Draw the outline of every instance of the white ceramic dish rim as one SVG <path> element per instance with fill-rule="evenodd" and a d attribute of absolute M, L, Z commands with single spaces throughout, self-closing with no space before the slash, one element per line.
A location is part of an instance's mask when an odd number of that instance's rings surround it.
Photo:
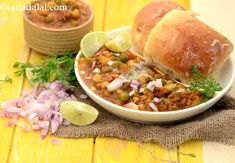
<path fill-rule="evenodd" d="M 83 81 L 78 71 L 78 58 L 80 57 L 81 53 L 81 51 L 79 51 L 76 57 L 75 63 L 74 65 L 76 77 L 77 77 L 78 81 L 83 89 L 91 94 L 96 98 L 103 103 L 105 103 L 116 109 L 120 109 L 124 111 L 132 112 L 136 114 L 155 115 L 166 115 L 180 113 L 185 113 L 193 111 L 191 110 L 196 110 L 200 109 L 204 105 L 208 104 L 214 101 L 217 101 L 227 93 L 231 87 L 235 77 L 234 64 L 231 60 L 231 62 L 233 69 L 232 75 L 227 85 L 220 91 L 216 93 L 215 97 L 214 97 L 206 102 L 200 104 L 193 107 L 187 108 L 180 110 L 175 111 L 159 112 L 141 111 L 137 110 L 129 109 L 115 104 L 103 98 L 96 94 L 91 90 L 89 88 Z M 109 31 L 108 32 L 108 33 L 121 31 L 130 29 L 129 25 L 128 27 L 124 27 Z"/>

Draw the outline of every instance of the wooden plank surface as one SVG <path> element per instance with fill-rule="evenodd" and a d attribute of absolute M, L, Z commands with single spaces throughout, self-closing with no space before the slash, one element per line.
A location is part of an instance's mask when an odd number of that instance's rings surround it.
<path fill-rule="evenodd" d="M 177 162 L 177 153 L 175 149 L 169 150 L 163 148 L 159 145 L 155 143 L 142 143 L 142 144 L 130 141 L 123 140 L 114 138 L 97 138 L 96 140 L 94 152 L 95 151 L 94 159 L 96 163 L 124 163 L 128 162 L 133 163 L 149 163 L 170 162 Z"/>
<path fill-rule="evenodd" d="M 73 162 L 86 163 L 92 162 L 93 148 L 93 144 L 94 138 L 86 139 L 70 139 L 56 138 L 60 141 L 60 145 L 52 145 L 51 141 L 55 138 L 52 136 L 48 136 L 45 140 L 41 140 L 39 132 L 35 132 L 25 133 L 20 127 L 16 127 L 16 129 L 13 140 L 12 144 L 12 148 L 9 155 L 9 162 L 26 163 L 56 162 L 61 163 L 67 162 L 69 163 Z M 104 5 L 105 1 L 100 1 L 90 0 L 89 3 L 93 6 L 94 10 L 94 14 L 96 15 L 94 22 L 94 30 L 98 30 L 102 27 L 102 23 L 98 23 L 103 19 L 103 12 L 99 12 L 104 10 Z M 39 54 L 32 50 L 29 56 L 29 62 L 33 63 L 38 61 L 46 57 Z M 30 89 L 31 86 L 26 79 L 24 84 L 23 89 Z M 22 119 L 19 123 L 25 123 Z M 30 153 L 29 151 L 30 148 Z"/>
<path fill-rule="evenodd" d="M 180 151 L 178 155 L 180 163 L 203 163 L 202 145 L 202 141 L 196 140 L 192 141 L 191 141 L 184 143 L 185 144 L 179 146 L 179 151 Z M 190 154 L 194 155 L 195 156 L 190 156 Z"/>
<path fill-rule="evenodd" d="M 0 83 L 0 102 L 18 97 L 20 93 L 23 81 L 23 78 L 18 78 L 14 76 L 14 71 L 12 66 L 16 60 L 26 61 L 27 57 L 24 56 L 24 53 L 27 53 L 27 48 L 25 52 L 23 37 L 22 19 L 22 15 L 17 11 L 10 11 L 0 10 L 0 47 L 1 51 L 0 66 L 0 76 L 9 75 L 13 80 L 12 84 L 8 84 Z M 8 157 L 8 153 L 11 145 L 11 141 L 14 133 L 14 127 L 10 128 L 6 127 L 6 123 L 10 120 L 6 119 L 0 119 L 0 162 L 3 163 L 7 161 Z M 16 4 L 16 1 L 1 0 L 1 3 L 10 4 Z M 26 2 L 26 0 L 21 1 L 22 4 Z M 15 30 L 17 26 L 18 30 Z"/>
<path fill-rule="evenodd" d="M 53 146 L 50 142 L 52 138 L 50 135 L 46 140 L 40 140 L 38 132 L 24 133 L 20 127 L 12 128 L 7 128 L 4 124 L 4 120 L 0 120 L 0 134 L 4 136 L 0 141 L 0 162 L 6 162 L 9 150 L 11 150 L 9 157 L 9 162 L 57 162 L 92 162 L 92 158 L 94 162 L 165 162 L 161 159 L 175 161 L 181 158 L 182 161 L 189 161 L 183 156 L 178 158 L 176 148 L 172 150 L 167 150 L 162 148 L 157 144 L 151 144 L 147 143 L 143 144 L 138 144 L 133 142 L 110 138 L 97 138 L 95 146 L 93 144 L 93 139 L 61 139 L 61 145 L 57 146 Z M 89 0 L 89 3 L 92 5 L 95 12 L 94 30 L 107 30 L 117 28 L 122 26 L 131 25 L 135 14 L 144 5 L 151 0 L 99 0 Z M 0 60 L 1 72 L 8 74 L 12 74 L 12 66 L 14 62 L 20 59 L 26 62 L 28 54 L 27 47 L 25 52 L 19 53 L 23 50 L 22 25 L 21 15 L 18 13 L 7 12 L 0 12 L 0 18 L 2 17 L 5 19 L 0 19 L 0 36 L 4 36 L 4 40 L 1 39 L 0 44 L 1 51 L 5 60 Z M 5 100 L 19 96 L 23 80 L 20 78 L 14 78 L 15 83 L 11 85 L 8 84 L 0 85 L 0 100 Z M 200 155 L 201 151 L 201 146 L 200 142 L 196 143 L 191 142 L 191 144 L 181 145 L 179 149 L 183 152 L 195 152 Z M 31 52 L 29 60 L 32 61 L 38 60 L 41 56 L 38 55 Z M 189 1 L 183 0 L 177 0 L 178 2 L 183 3 L 186 8 L 189 8 Z M 202 161 L 200 156 L 193 160 L 196 162 Z M 24 88 L 31 88 L 26 81 L 24 84 Z M 8 21 L 9 17 L 16 21 Z M 11 135 L 15 133 L 13 138 Z M 23 54 L 22 57 L 18 55 Z M 4 90 L 1 89 L 2 85 Z"/>

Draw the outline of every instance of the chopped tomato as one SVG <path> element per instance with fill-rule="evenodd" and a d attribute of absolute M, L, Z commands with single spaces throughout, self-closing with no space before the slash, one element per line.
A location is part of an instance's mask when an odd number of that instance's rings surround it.
<path fill-rule="evenodd" d="M 128 59 L 132 59 L 135 58 L 134 54 L 133 54 L 129 52 L 127 55 L 128 57 Z"/>

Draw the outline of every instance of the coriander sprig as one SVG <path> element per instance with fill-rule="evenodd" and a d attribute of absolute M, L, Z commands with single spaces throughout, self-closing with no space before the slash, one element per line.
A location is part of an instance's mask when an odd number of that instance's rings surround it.
<path fill-rule="evenodd" d="M 22 63 L 17 61 L 13 66 L 13 67 L 19 69 L 14 73 L 18 76 L 26 76 L 26 70 L 27 68 L 31 68 L 32 66 L 32 64 L 30 63 Z"/>
<path fill-rule="evenodd" d="M 76 82 L 76 78 L 74 70 L 74 61 L 73 57 L 71 53 L 61 56 L 53 56 L 41 61 L 34 64 L 30 63 L 26 63 L 16 62 L 13 66 L 13 67 L 19 69 L 14 73 L 18 76 L 26 76 L 26 71 L 29 67 L 32 74 L 32 78 L 30 80 L 35 83 L 44 83 L 51 82 L 55 80 L 59 80 L 62 84 L 67 85 L 74 85 Z"/>
<path fill-rule="evenodd" d="M 201 73 L 198 69 L 196 65 L 192 65 L 192 69 L 193 77 L 196 81 L 195 83 L 191 83 L 190 88 L 190 89 L 199 91 L 204 96 L 204 100 L 206 101 L 214 97 L 216 91 L 221 91 L 222 89 L 221 85 L 220 84 L 216 82 L 215 78 L 212 76 L 207 77 Z"/>
<path fill-rule="evenodd" d="M 7 76 L 3 79 L 0 79 L 0 82 L 3 82 L 12 83 L 12 78 L 11 78 Z"/>

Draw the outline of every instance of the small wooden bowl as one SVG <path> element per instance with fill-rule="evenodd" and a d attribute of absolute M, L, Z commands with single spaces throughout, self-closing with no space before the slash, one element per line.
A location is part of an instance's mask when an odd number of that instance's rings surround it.
<path fill-rule="evenodd" d="M 88 3 L 84 2 L 85 3 L 90 7 L 91 14 L 89 20 L 88 20 L 83 24 L 79 26 L 71 28 L 59 29 L 43 27 L 41 27 L 35 24 L 29 20 L 24 12 L 23 16 L 24 24 L 24 34 L 25 40 L 29 47 L 38 52 L 47 55 L 62 55 L 67 52 L 70 51 L 74 53 L 77 53 L 80 49 L 80 42 L 83 37 L 93 29 L 93 25 L 94 15 L 92 9 Z"/>

